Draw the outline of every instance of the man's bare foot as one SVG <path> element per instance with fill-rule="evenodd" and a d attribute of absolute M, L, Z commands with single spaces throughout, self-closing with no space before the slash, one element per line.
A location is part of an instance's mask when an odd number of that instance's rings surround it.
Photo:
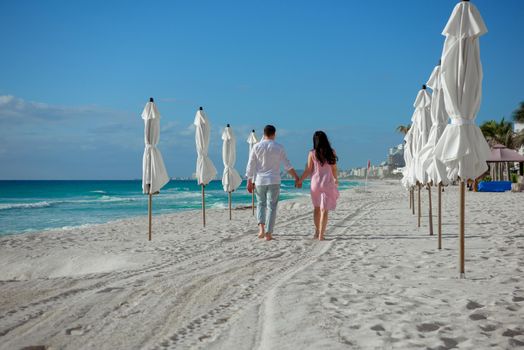
<path fill-rule="evenodd" d="M 272 235 L 271 233 L 266 233 L 265 236 L 266 241 L 268 241 L 273 240 Z"/>
<path fill-rule="evenodd" d="M 319 237 L 319 233 L 317 232 L 316 231 L 313 237 L 313 239 L 318 239 Z"/>
<path fill-rule="evenodd" d="M 265 225 L 261 223 L 258 224 L 259 230 L 258 238 L 260 239 L 264 239 L 265 237 Z"/>
<path fill-rule="evenodd" d="M 319 234 L 318 239 L 321 241 L 325 240 L 324 235 L 325 234 Z"/>

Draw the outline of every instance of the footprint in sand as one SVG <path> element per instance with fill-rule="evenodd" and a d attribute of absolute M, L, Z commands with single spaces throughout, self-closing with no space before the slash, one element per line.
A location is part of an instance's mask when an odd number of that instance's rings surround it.
<path fill-rule="evenodd" d="M 65 331 L 67 335 L 82 335 L 84 334 L 84 330 L 82 326 L 78 326 L 76 327 L 70 328 Z"/>
<path fill-rule="evenodd" d="M 376 332 L 385 331 L 385 329 L 382 325 L 378 324 L 376 325 L 371 327 L 371 330 L 378 331 Z"/>
<path fill-rule="evenodd" d="M 490 332 L 494 331 L 499 328 L 498 327 L 497 325 L 489 324 L 482 326 L 479 326 L 479 328 L 486 332 Z"/>
<path fill-rule="evenodd" d="M 466 306 L 466 307 L 468 310 L 472 310 L 484 307 L 484 305 L 478 303 L 470 300 Z"/>
<path fill-rule="evenodd" d="M 484 315 L 480 313 L 474 313 L 470 315 L 469 318 L 474 321 L 483 320 L 487 319 L 488 318 Z"/>
<path fill-rule="evenodd" d="M 516 336 L 524 335 L 524 330 L 518 328 L 516 329 L 507 329 L 502 335 L 506 337 L 512 337 L 512 338 Z"/>
<path fill-rule="evenodd" d="M 458 342 L 456 339 L 443 337 L 439 339 L 444 342 L 444 349 L 452 349 L 457 347 L 458 343 Z"/>
<path fill-rule="evenodd" d="M 418 331 L 426 333 L 427 332 L 432 332 L 438 330 L 440 327 L 440 325 L 436 323 L 424 323 L 416 326 Z"/>

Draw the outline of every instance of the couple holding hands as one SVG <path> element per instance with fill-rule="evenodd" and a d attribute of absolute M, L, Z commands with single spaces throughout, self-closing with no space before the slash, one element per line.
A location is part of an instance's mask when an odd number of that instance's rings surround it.
<path fill-rule="evenodd" d="M 300 178 L 289 161 L 282 145 L 275 142 L 276 128 L 270 124 L 264 127 L 264 138 L 254 146 L 250 154 L 246 172 L 248 180 L 247 189 L 249 193 L 255 192 L 257 199 L 257 219 L 259 230 L 258 238 L 271 240 L 275 223 L 281 182 L 280 171 L 280 166 L 283 165 L 285 170 L 295 179 L 295 187 L 301 188 L 304 180 L 311 175 L 311 197 L 314 208 L 314 220 L 315 230 L 314 239 L 324 240 L 328 218 L 328 211 L 336 209 L 336 203 L 339 196 L 338 187 L 337 163 L 338 159 L 334 150 L 332 149 L 326 134 L 322 131 L 316 131 L 313 136 L 313 149 L 308 153 L 307 166 Z"/>

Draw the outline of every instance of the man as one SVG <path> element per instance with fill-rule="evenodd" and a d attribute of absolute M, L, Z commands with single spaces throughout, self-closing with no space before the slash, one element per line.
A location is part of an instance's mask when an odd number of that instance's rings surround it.
<path fill-rule="evenodd" d="M 247 166 L 246 173 L 248 180 L 247 190 L 251 194 L 254 188 L 257 198 L 257 217 L 259 229 L 258 237 L 261 239 L 271 240 L 276 218 L 277 207 L 280 191 L 280 167 L 282 163 L 285 170 L 295 178 L 295 187 L 299 179 L 296 172 L 288 160 L 283 146 L 275 142 L 276 132 L 275 126 L 267 125 L 264 129 L 264 136 L 262 140 L 254 146 L 251 152 Z M 255 187 L 253 184 L 253 179 L 255 179 Z"/>

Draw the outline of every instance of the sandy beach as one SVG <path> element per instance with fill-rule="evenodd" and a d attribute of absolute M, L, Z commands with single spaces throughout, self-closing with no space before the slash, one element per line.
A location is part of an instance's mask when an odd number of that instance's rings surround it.
<path fill-rule="evenodd" d="M 257 240 L 255 219 L 249 210 L 235 210 L 230 222 L 226 210 L 209 210 L 206 229 L 201 227 L 200 212 L 191 211 L 154 217 L 153 242 L 146 241 L 147 219 L 143 217 L 80 228 L 0 237 L 0 349 L 15 349 L 39 345 L 49 349 L 466 349 L 506 349 L 524 346 L 524 193 L 466 193 L 466 279 L 458 279 L 458 191 L 456 187 L 447 187 L 443 197 L 443 250 L 437 250 L 437 239 L 428 235 L 426 193 L 423 193 L 423 225 L 416 228 L 416 218 L 409 210 L 407 193 L 396 181 L 374 182 L 365 193 L 361 187 L 343 191 L 336 211 L 331 214 L 326 242 L 314 241 L 309 198 L 281 202 L 274 242 Z"/>

